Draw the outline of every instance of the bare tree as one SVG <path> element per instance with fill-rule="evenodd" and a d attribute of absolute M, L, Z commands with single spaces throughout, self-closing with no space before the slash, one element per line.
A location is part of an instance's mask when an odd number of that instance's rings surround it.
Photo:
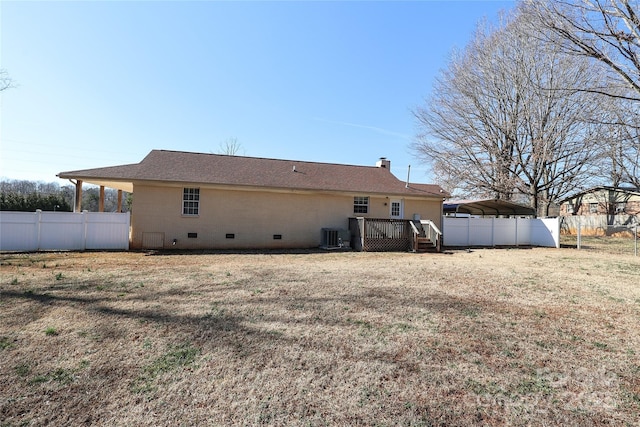
<path fill-rule="evenodd" d="M 606 85 L 591 84 L 579 89 L 587 90 L 615 97 L 620 97 L 636 101 L 640 101 L 640 19 L 637 1 L 621 0 L 525 0 L 524 5 L 531 17 L 528 22 L 536 28 L 537 33 L 546 37 L 550 41 L 563 48 L 569 54 L 588 57 L 603 64 L 613 72 L 617 78 L 616 81 L 608 81 Z M 620 92 L 620 87 L 630 88 L 632 92 Z"/>
<path fill-rule="evenodd" d="M 624 184 L 640 187 L 640 104 L 640 21 L 638 1 L 620 0 L 550 0 L 540 1 L 526 0 L 523 6 L 531 16 L 529 22 L 529 34 L 557 47 L 573 57 L 585 57 L 593 61 L 594 66 L 600 66 L 607 71 L 607 79 L 598 83 L 590 82 L 576 89 L 603 95 L 598 101 L 600 109 L 607 112 L 602 122 L 605 132 L 601 134 L 602 140 L 606 144 L 601 171 L 601 175 L 608 177 L 612 186 Z"/>
<path fill-rule="evenodd" d="M 231 137 L 222 142 L 219 147 L 218 154 L 233 155 L 237 155 L 241 149 L 241 145 L 235 137 Z"/>
<path fill-rule="evenodd" d="M 625 185 L 640 188 L 640 105 L 626 100 L 616 99 L 606 99 L 599 104 L 605 113 L 605 120 L 603 126 L 605 130 L 603 140 L 605 147 L 603 158 L 601 175 L 609 177 L 609 184 L 615 187 Z"/>
<path fill-rule="evenodd" d="M 601 80 L 586 60 L 576 60 L 519 30 L 529 18 L 520 7 L 497 29 L 485 25 L 478 30 L 474 38 L 464 51 L 454 56 L 448 67 L 438 79 L 431 98 L 425 107 L 416 109 L 414 113 L 421 131 L 414 146 L 416 152 L 449 181 L 455 181 L 464 194 L 520 201 L 526 200 L 542 215 L 547 215 L 549 205 L 585 185 L 599 152 L 600 130 L 593 115 L 599 114 L 594 94 L 566 88 L 582 87 L 589 82 Z"/>
<path fill-rule="evenodd" d="M 433 91 L 434 95 L 427 103 L 426 107 L 417 108 L 414 112 L 422 131 L 418 136 L 418 142 L 414 147 L 419 155 L 430 164 L 441 180 L 440 184 L 455 183 L 457 188 L 447 187 L 452 194 L 459 192 L 466 195 L 512 199 L 517 177 L 514 154 L 518 118 L 521 100 L 513 85 L 505 82 L 514 80 L 509 70 L 498 61 L 492 61 L 491 55 L 510 56 L 509 52 L 499 50 L 510 47 L 497 43 L 497 38 L 491 34 L 491 29 L 480 29 L 465 51 L 454 53 L 448 68 L 437 78 Z M 491 46 L 492 54 L 485 55 L 484 51 Z"/>

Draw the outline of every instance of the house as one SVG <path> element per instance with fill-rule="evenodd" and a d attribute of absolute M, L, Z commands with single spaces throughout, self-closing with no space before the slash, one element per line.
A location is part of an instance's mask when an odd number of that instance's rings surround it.
<path fill-rule="evenodd" d="M 131 249 L 173 248 L 184 249 L 308 248 L 321 246 L 328 239 L 327 230 L 339 232 L 340 242 L 348 246 L 351 235 L 348 230 L 351 218 L 378 219 L 402 221 L 413 219 L 428 219 L 438 228 L 441 224 L 443 198 L 448 195 L 437 185 L 407 183 L 398 179 L 390 172 L 390 160 L 381 158 L 375 166 L 360 166 L 161 150 L 152 150 L 140 163 L 59 173 L 58 177 L 76 182 L 76 200 L 81 200 L 82 184 L 87 183 L 133 193 L 130 242 Z M 75 211 L 82 210 L 77 202 Z"/>
<path fill-rule="evenodd" d="M 640 222 L 640 189 L 636 188 L 603 186 L 599 186 L 581 192 L 560 202 L 560 215 L 562 219 L 562 233 L 567 234 L 578 234 L 579 229 L 581 234 L 590 235 L 610 235 L 622 232 L 626 232 Z"/>

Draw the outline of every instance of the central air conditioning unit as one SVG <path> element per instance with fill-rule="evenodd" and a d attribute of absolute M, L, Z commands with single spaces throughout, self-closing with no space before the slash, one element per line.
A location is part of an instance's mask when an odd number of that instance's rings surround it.
<path fill-rule="evenodd" d="M 348 230 L 332 228 L 322 228 L 322 232 L 321 247 L 324 248 L 329 249 L 350 247 L 350 233 Z"/>

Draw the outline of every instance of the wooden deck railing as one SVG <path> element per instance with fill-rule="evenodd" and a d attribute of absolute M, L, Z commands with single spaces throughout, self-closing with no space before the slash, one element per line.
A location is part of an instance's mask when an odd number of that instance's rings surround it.
<path fill-rule="evenodd" d="M 353 238 L 352 245 L 356 250 L 369 251 L 403 251 L 411 249 L 411 234 L 409 220 L 370 218 L 357 217 L 359 218 L 350 218 L 350 228 Z"/>
<path fill-rule="evenodd" d="M 442 233 L 432 221 L 422 220 L 417 225 L 410 220 L 356 217 L 349 220 L 349 225 L 352 238 L 351 246 L 356 250 L 365 251 L 403 251 L 423 249 L 425 246 L 439 248 Z"/>

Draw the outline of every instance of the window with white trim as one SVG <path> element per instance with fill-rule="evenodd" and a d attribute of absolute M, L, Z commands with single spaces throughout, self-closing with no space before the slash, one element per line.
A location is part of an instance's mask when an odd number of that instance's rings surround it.
<path fill-rule="evenodd" d="M 182 214 L 185 215 L 195 216 L 199 215 L 199 188 L 183 188 L 183 207 Z"/>
<path fill-rule="evenodd" d="M 353 209 L 354 214 L 364 214 L 368 213 L 369 199 L 369 197 L 355 196 L 354 199 L 354 211 Z"/>
<path fill-rule="evenodd" d="M 401 203 L 398 201 L 392 201 L 391 204 L 391 216 L 394 217 L 399 217 L 401 214 Z"/>

